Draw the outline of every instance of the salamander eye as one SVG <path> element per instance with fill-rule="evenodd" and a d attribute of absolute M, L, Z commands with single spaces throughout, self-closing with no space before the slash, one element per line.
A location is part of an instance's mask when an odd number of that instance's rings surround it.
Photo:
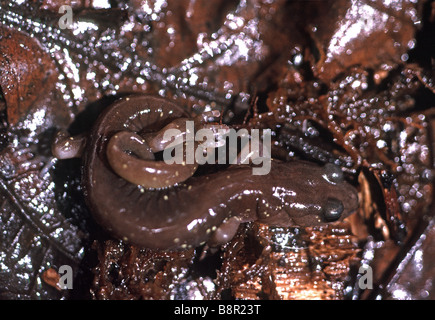
<path fill-rule="evenodd" d="M 325 173 L 324 172 L 324 177 L 330 182 L 335 183 L 339 183 L 344 181 L 344 176 L 342 171 L 340 167 L 336 165 L 331 163 L 327 163 L 324 167 Z"/>
<path fill-rule="evenodd" d="M 338 220 L 341 216 L 344 210 L 343 202 L 335 198 L 328 198 L 326 203 L 324 207 L 323 213 L 325 220 L 330 221 L 334 221 Z"/>

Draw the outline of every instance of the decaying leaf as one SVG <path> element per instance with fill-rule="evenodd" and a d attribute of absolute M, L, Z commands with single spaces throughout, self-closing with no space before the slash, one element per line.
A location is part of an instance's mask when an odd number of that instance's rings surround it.
<path fill-rule="evenodd" d="M 44 51 L 36 39 L 30 37 L 19 31 L 2 26 L 0 30 L 0 84 L 3 95 L 7 105 L 8 124 L 14 125 L 29 112 L 30 108 L 45 90 L 53 85 L 57 78 L 57 71 L 50 56 Z"/>

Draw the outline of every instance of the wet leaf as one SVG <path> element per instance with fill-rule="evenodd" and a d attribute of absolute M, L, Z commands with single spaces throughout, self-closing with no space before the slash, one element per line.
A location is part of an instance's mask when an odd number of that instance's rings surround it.
<path fill-rule="evenodd" d="M 56 191 L 53 183 L 48 175 L 43 177 L 39 176 L 41 168 L 31 163 L 19 163 L 17 169 L 28 166 L 23 173 L 17 174 L 18 170 L 12 175 L 7 178 L 2 174 L 0 182 L 0 205 L 1 211 L 0 230 L 0 299 L 50 299 L 68 295 L 68 291 L 60 292 L 53 290 L 41 281 L 41 276 L 45 270 L 52 266 L 71 265 L 77 272 L 82 253 L 82 242 L 85 238 L 83 233 L 57 208 L 56 199 Z M 10 164 L 12 154 L 3 153 L 1 157 L 3 170 L 5 165 Z M 16 162 L 11 164 L 16 166 Z"/>
<path fill-rule="evenodd" d="M 67 211 L 60 205 L 66 198 L 73 203 L 78 201 L 71 199 L 70 195 L 59 193 L 63 188 L 53 182 L 65 183 L 53 173 L 49 150 L 50 140 L 54 125 L 64 128 L 70 120 L 70 113 L 56 87 L 57 71 L 51 58 L 34 39 L 20 32 L 1 27 L 0 31 L 1 73 L 1 83 L 6 111 L 1 115 L 6 137 L 0 155 L 0 299 L 57 299 L 68 296 L 72 293 L 65 290 L 60 292 L 42 281 L 42 275 L 47 269 L 65 264 L 71 266 L 76 274 L 80 271 L 79 265 L 83 255 L 83 247 L 87 234 L 85 229 L 80 229 L 78 219 L 77 211 Z M 79 210 L 85 210 L 83 205 Z"/>
<path fill-rule="evenodd" d="M 25 116 L 31 107 L 39 97 L 42 92 L 56 81 L 56 71 L 50 56 L 43 50 L 36 40 L 18 31 L 1 26 L 0 31 L 0 84 L 4 98 L 7 104 L 7 109 L 8 121 L 11 125 L 15 125 L 21 117 Z"/>

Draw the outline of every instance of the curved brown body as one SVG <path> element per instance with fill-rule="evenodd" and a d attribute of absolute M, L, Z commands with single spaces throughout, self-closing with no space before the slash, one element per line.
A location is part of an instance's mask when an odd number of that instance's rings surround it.
<path fill-rule="evenodd" d="M 294 225 L 308 226 L 328 223 L 332 220 L 342 219 L 357 208 L 358 203 L 356 190 L 341 177 L 334 176 L 335 172 L 329 166 L 322 167 L 310 163 L 297 161 L 286 163 L 272 160 L 270 173 L 264 176 L 252 174 L 252 168 L 248 166 L 236 166 L 211 174 L 191 177 L 184 182 L 171 187 L 159 189 L 147 189 L 125 181 L 112 170 L 108 162 L 105 150 L 109 139 L 117 132 L 124 130 L 139 132 L 159 129 L 175 118 L 187 116 L 182 109 L 164 99 L 146 96 L 132 96 L 120 100 L 110 107 L 101 115 L 89 137 L 85 153 L 83 179 L 86 198 L 96 220 L 117 237 L 152 249 L 176 249 L 196 246 L 208 240 L 216 231 L 229 230 L 231 234 L 240 222 L 258 220 L 275 225 L 289 226 Z M 337 203 L 339 210 L 337 217 L 327 217 L 337 209 Z"/>

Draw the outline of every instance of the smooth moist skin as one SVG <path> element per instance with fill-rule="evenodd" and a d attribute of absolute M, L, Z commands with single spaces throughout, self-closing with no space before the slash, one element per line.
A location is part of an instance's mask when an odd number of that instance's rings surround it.
<path fill-rule="evenodd" d="M 83 178 L 86 199 L 96 220 L 115 236 L 143 247 L 154 249 L 184 249 L 199 245 L 208 241 L 211 245 L 218 245 L 229 241 L 235 234 L 240 223 L 257 220 L 271 225 L 284 226 L 310 226 L 319 225 L 343 219 L 359 207 L 356 189 L 346 182 L 339 167 L 329 164 L 323 167 L 303 161 L 283 162 L 272 160 L 270 173 L 266 175 L 252 175 L 252 167 L 235 165 L 227 169 L 210 174 L 187 177 L 184 182 L 163 181 L 167 178 L 168 171 L 160 177 L 160 171 L 154 171 L 155 175 L 149 177 L 163 182 L 162 188 L 147 188 L 127 181 L 114 171 L 108 160 L 110 153 L 107 149 L 110 141 L 122 149 L 125 145 L 111 139 L 121 132 L 132 132 L 120 138 L 129 140 L 132 135 L 140 145 L 148 134 L 160 130 L 176 119 L 188 117 L 184 110 L 162 98 L 139 95 L 122 98 L 107 109 L 99 118 L 87 140 L 84 155 L 84 165 Z M 146 166 L 152 166 L 152 163 L 169 166 L 162 161 L 156 161 L 145 154 Z"/>

